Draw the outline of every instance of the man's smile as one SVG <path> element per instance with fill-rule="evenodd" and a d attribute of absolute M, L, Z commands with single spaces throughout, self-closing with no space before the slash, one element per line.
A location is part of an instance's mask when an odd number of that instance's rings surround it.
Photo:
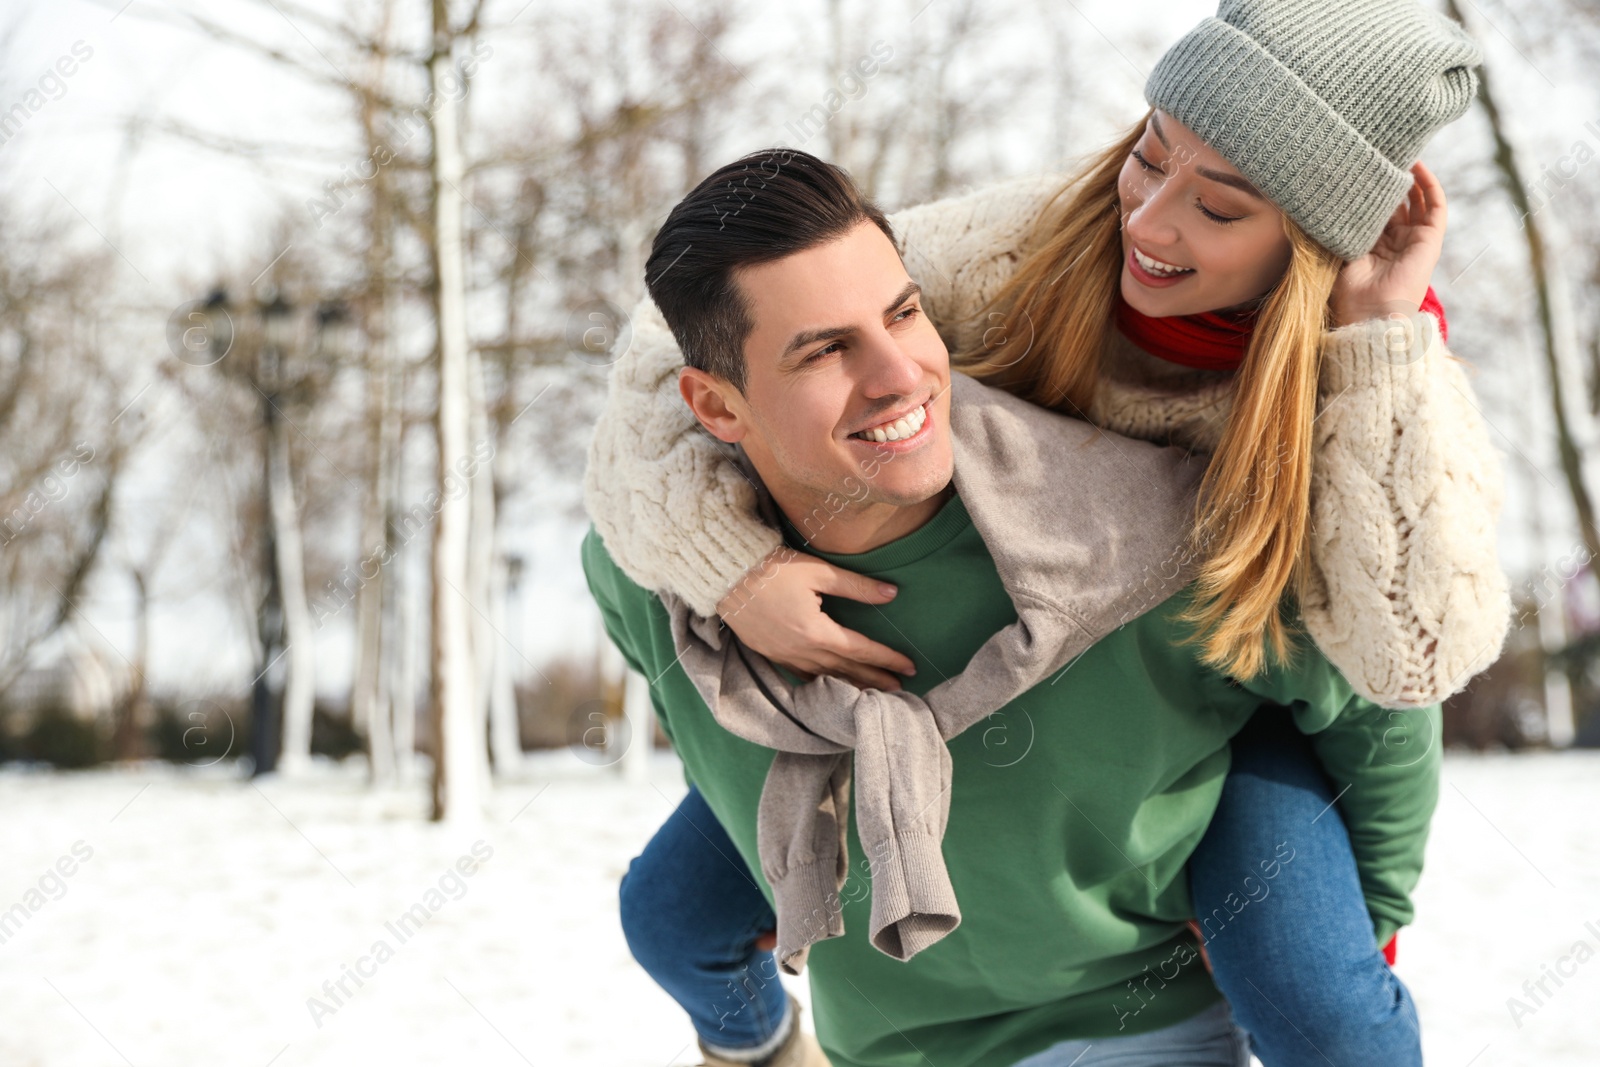
<path fill-rule="evenodd" d="M 863 430 L 850 434 L 852 438 L 877 443 L 885 443 L 911 440 L 919 437 L 926 426 L 930 415 L 931 399 L 903 413 L 877 423 Z"/>

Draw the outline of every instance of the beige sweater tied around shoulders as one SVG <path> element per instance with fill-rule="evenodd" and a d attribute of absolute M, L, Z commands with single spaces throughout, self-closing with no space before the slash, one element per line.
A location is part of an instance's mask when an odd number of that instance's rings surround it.
<path fill-rule="evenodd" d="M 1018 613 L 1015 621 L 990 636 L 960 672 L 920 695 L 863 688 L 825 675 L 799 686 L 744 648 L 718 620 L 698 615 L 672 594 L 663 594 L 682 668 L 721 725 L 741 738 L 777 751 L 762 790 L 758 815 L 758 848 L 763 872 L 773 890 L 778 960 L 786 973 L 799 974 L 812 943 L 844 933 L 840 894 L 850 867 L 846 827 L 852 810 L 871 869 L 870 943 L 894 959 L 907 960 L 957 927 L 961 914 L 941 851 L 949 816 L 953 768 L 946 742 L 1058 672 L 1112 631 L 1163 603 L 1194 579 L 1201 561 L 1190 542 L 1195 497 L 1205 463 L 1186 450 L 1130 440 L 1038 406 L 958 374 L 952 378 L 950 417 L 955 487 Z"/>
<path fill-rule="evenodd" d="M 1498 657 L 1511 617 L 1508 583 L 1497 559 L 1496 524 L 1504 495 L 1501 465 L 1461 363 L 1449 356 L 1432 316 L 1423 315 L 1422 358 L 1400 363 L 1388 358 L 1383 320 L 1348 325 L 1325 334 L 1312 472 L 1311 591 L 1300 611 L 1309 636 L 1359 694 L 1385 707 L 1416 707 L 1442 701 Z M 698 426 L 676 390 L 682 355 L 654 304 L 646 298 L 635 312 L 632 345 L 612 370 L 607 404 L 591 445 L 585 484 L 586 507 L 611 556 L 632 579 L 652 590 L 673 592 L 700 615 L 712 616 L 720 599 L 782 542 L 778 532 L 758 518 L 754 490 L 716 442 Z M 923 307 L 953 351 L 967 348 L 978 312 L 1007 280 L 1021 257 L 1033 222 L 1060 186 L 1060 178 L 1030 178 L 903 210 L 890 216 L 908 272 L 923 285 Z M 1209 451 L 1215 448 L 1232 404 L 1233 374 L 1176 367 L 1142 352 L 1113 330 L 1091 419 L 1113 432 Z"/>

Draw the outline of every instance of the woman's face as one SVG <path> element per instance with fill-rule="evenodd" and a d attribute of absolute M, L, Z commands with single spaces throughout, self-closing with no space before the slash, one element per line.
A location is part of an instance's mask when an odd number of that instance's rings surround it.
<path fill-rule="evenodd" d="M 1121 295 L 1134 309 L 1153 317 L 1180 316 L 1235 307 L 1260 298 L 1282 277 L 1290 260 L 1291 246 L 1283 227 L 1283 213 L 1199 137 L 1165 112 L 1155 111 L 1119 174 L 1118 190 L 1122 221 Z"/>

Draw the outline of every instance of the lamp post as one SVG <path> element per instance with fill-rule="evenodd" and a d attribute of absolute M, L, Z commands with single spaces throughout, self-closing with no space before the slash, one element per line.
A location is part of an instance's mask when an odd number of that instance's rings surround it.
<path fill-rule="evenodd" d="M 316 349 L 326 362 L 337 363 L 350 356 L 355 349 L 355 338 L 357 326 L 346 305 L 342 301 L 328 300 L 319 304 L 316 310 Z"/>
<path fill-rule="evenodd" d="M 287 749 L 298 761 L 309 755 L 314 664 L 298 513 L 294 498 L 287 423 L 281 406 L 302 401 L 315 389 L 315 366 L 295 356 L 306 354 L 306 337 L 316 361 L 338 362 L 350 348 L 353 324 L 342 302 L 333 301 L 297 308 L 275 286 L 265 299 L 253 300 L 242 310 L 255 318 L 259 330 L 252 360 L 221 361 L 219 356 L 206 360 L 247 381 L 261 395 L 263 531 L 260 560 L 262 589 L 256 620 L 260 659 L 251 687 L 250 749 L 256 776 L 276 771 Z M 232 318 L 226 291 L 218 286 L 199 309 L 208 319 L 228 326 L 222 353 L 233 345 Z M 206 354 L 219 345 L 213 330 L 204 335 L 212 340 Z"/>
<path fill-rule="evenodd" d="M 254 763 L 253 776 L 275 772 L 282 746 L 282 685 L 268 677 L 278 666 L 285 650 L 285 628 L 275 529 L 272 519 L 272 439 L 278 431 L 277 396 L 281 380 L 282 346 L 288 341 L 290 305 L 277 293 L 269 303 L 256 305 L 255 310 L 260 322 L 262 342 L 258 349 L 253 383 L 262 396 L 261 413 L 263 434 L 261 495 L 264 523 L 261 563 L 265 592 L 256 618 L 263 665 L 252 685 L 251 749 Z"/>

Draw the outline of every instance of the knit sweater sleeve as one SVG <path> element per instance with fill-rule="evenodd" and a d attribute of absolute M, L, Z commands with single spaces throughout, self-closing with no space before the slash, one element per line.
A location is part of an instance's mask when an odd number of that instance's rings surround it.
<path fill-rule="evenodd" d="M 586 508 L 611 558 L 629 578 L 649 590 L 675 592 L 698 614 L 712 616 L 720 599 L 782 542 L 779 533 L 757 517 L 755 489 L 730 458 L 728 448 L 699 427 L 677 390 L 682 354 L 658 309 L 647 297 L 634 311 L 632 342 L 611 370 L 606 403 L 590 446 L 584 486 Z M 962 196 L 913 207 L 890 216 L 909 273 L 923 285 L 923 309 L 953 348 L 968 336 L 965 325 L 1009 277 L 1031 223 L 1059 186 L 1059 179 L 1037 178 L 1002 183 Z"/>
<path fill-rule="evenodd" d="M 1495 527 L 1503 499 L 1503 471 L 1462 364 L 1448 353 L 1432 314 L 1413 316 L 1413 336 L 1395 321 L 1374 320 L 1339 328 L 1326 335 L 1314 437 L 1309 590 L 1301 609 L 1308 634 L 1362 696 L 1384 707 L 1419 707 L 1445 700 L 1498 657 L 1511 617 L 1508 581 L 1498 562 Z"/>
<path fill-rule="evenodd" d="M 676 592 L 699 615 L 713 616 L 719 599 L 781 542 L 781 535 L 756 515 L 756 489 L 729 456 L 728 447 L 708 434 L 696 421 L 677 390 L 682 353 L 654 302 L 646 297 L 632 315 L 632 342 L 611 370 L 606 403 L 590 445 L 584 483 L 585 507 L 610 557 L 626 576 L 647 590 Z"/>

